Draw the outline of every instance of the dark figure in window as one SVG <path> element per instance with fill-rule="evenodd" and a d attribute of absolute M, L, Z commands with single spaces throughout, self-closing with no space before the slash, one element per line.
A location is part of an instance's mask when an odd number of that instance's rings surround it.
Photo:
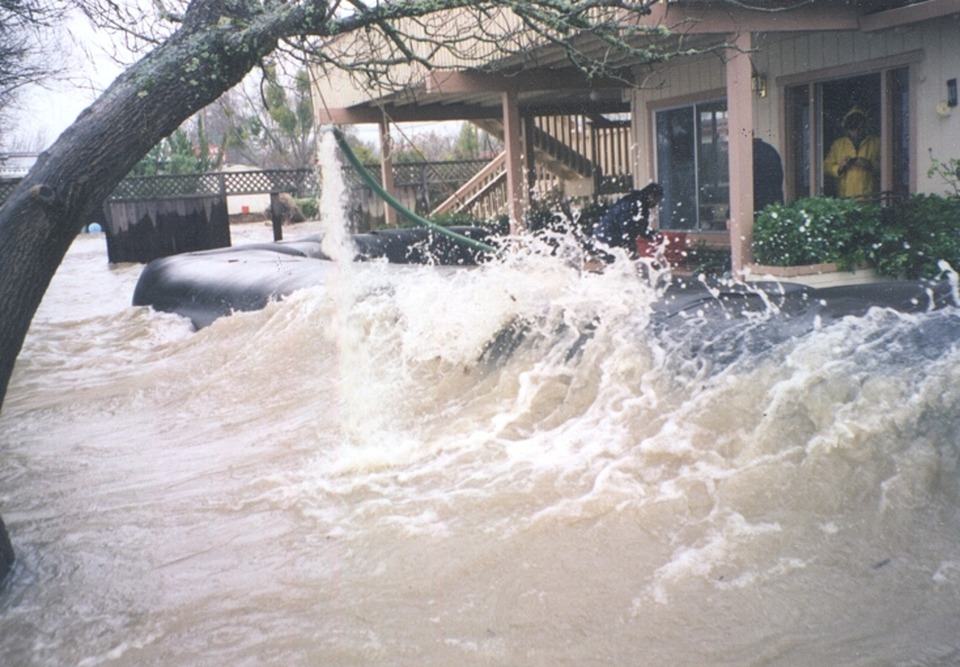
<path fill-rule="evenodd" d="M 642 189 L 632 191 L 613 204 L 595 225 L 592 232 L 593 239 L 610 247 L 622 247 L 632 256 L 637 255 L 637 241 L 639 237 L 650 238 L 649 221 L 649 213 L 660 204 L 663 196 L 663 188 L 657 183 L 651 183 Z M 613 257 L 605 256 L 606 261 L 610 261 Z"/>
<path fill-rule="evenodd" d="M 780 155 L 774 147 L 758 138 L 754 138 L 753 143 L 754 197 L 754 209 L 755 215 L 772 202 L 782 204 L 784 200 L 783 187 L 784 173 Z"/>

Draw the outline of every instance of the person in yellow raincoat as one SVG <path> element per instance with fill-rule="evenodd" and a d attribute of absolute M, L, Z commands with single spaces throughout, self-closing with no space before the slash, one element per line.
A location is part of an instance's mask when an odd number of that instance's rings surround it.
<path fill-rule="evenodd" d="M 880 172 L 880 141 L 876 136 L 868 135 L 868 120 L 865 112 L 855 105 L 844 117 L 842 123 L 844 135 L 833 142 L 824 163 L 825 173 L 837 180 L 838 195 L 842 197 L 853 197 L 870 194 L 877 192 Z"/>

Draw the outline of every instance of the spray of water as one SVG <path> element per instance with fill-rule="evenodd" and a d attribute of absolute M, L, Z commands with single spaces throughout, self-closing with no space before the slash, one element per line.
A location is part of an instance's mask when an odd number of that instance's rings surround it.
<path fill-rule="evenodd" d="M 880 308 L 817 327 L 797 338 L 775 335 L 788 320 L 775 292 L 756 297 L 758 314 L 739 318 L 717 290 L 710 303 L 657 320 L 662 294 L 648 273 L 623 260 L 596 275 L 533 241 L 504 260 L 468 269 L 338 261 L 332 279 L 254 312 L 232 315 L 194 334 L 172 316 L 120 305 L 108 313 L 97 290 L 126 274 L 67 262 L 26 344 L 0 424 L 0 501 L 18 545 L 19 571 L 0 596 L 0 649 L 12 664 L 398 664 L 956 664 L 958 647 L 960 454 L 960 318 L 951 310 L 904 315 Z M 324 204 L 324 213 L 346 230 L 338 207 Z"/>
<path fill-rule="evenodd" d="M 321 195 L 319 206 L 324 235 L 322 246 L 323 252 L 333 260 L 342 263 L 349 262 L 354 257 L 355 252 L 350 238 L 347 219 L 345 212 L 346 190 L 337 154 L 337 146 L 332 132 L 326 131 L 321 134 L 318 161 L 318 167 L 320 171 Z"/>

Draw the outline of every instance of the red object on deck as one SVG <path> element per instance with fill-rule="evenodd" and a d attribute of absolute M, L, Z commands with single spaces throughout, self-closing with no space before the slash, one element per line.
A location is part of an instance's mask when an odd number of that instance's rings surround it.
<path fill-rule="evenodd" d="M 640 237 L 637 241 L 637 249 L 639 257 L 652 258 L 661 258 L 671 266 L 678 266 L 684 261 L 687 255 L 687 232 L 660 231 L 655 233 L 654 237 L 650 240 Z"/>

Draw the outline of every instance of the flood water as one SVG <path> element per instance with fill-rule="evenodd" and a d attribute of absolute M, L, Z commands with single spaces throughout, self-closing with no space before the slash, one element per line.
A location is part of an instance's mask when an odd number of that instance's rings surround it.
<path fill-rule="evenodd" d="M 0 593 L 0 664 L 15 665 L 954 665 L 960 661 L 960 319 L 954 310 L 906 316 L 879 309 L 823 327 L 809 335 L 718 361 L 679 353 L 673 342 L 696 331 L 696 321 L 655 335 L 646 327 L 657 291 L 627 268 L 589 275 L 540 257 L 471 269 L 325 264 L 328 280 L 261 311 L 224 318 L 197 333 L 180 317 L 129 305 L 140 265 L 108 266 L 102 235 L 78 237 L 39 310 L 17 366 L 0 421 L 0 509 L 19 559 Z M 525 343 L 506 358 L 480 360 L 489 341 L 517 316 L 533 324 Z M 269 226 L 234 228 L 234 243 L 271 240 Z"/>

